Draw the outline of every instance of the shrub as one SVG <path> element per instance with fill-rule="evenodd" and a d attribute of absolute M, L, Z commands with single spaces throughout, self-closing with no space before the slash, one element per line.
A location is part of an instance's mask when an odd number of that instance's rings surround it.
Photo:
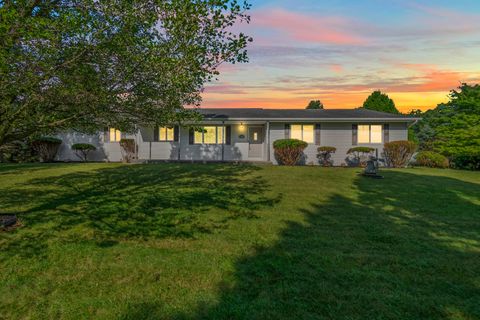
<path fill-rule="evenodd" d="M 385 143 L 384 148 L 384 154 L 387 167 L 388 166 L 397 168 L 401 167 L 405 167 L 409 162 L 412 156 L 416 149 L 416 144 L 411 141 L 395 141 L 391 142 Z"/>
<path fill-rule="evenodd" d="M 303 154 L 303 150 L 307 147 L 307 143 L 303 141 L 295 139 L 280 139 L 282 140 L 277 140 L 273 143 L 274 151 L 275 156 L 279 164 L 292 166 L 297 164 L 300 160 Z"/>
<path fill-rule="evenodd" d="M 318 158 L 321 165 L 325 167 L 328 167 L 333 165 L 333 161 L 331 159 L 331 155 L 336 152 L 336 148 L 335 147 L 327 146 L 322 146 L 317 148 L 318 153 L 317 158 Z"/>
<path fill-rule="evenodd" d="M 451 157 L 451 164 L 453 168 L 457 169 L 476 170 L 480 170 L 480 151 L 479 153 L 467 154 L 461 154 L 455 155 Z"/>
<path fill-rule="evenodd" d="M 31 145 L 33 150 L 38 153 L 39 157 L 40 157 L 40 161 L 45 162 L 50 162 L 54 161 L 54 159 L 63 140 L 53 137 L 42 137 L 33 141 Z"/>
<path fill-rule="evenodd" d="M 415 164 L 418 166 L 423 166 L 435 168 L 445 168 L 449 167 L 449 162 L 447 158 L 441 154 L 430 151 L 421 151 L 416 155 Z"/>
<path fill-rule="evenodd" d="M 361 147 L 356 147 L 350 148 L 347 152 L 347 154 L 352 156 L 354 158 L 347 157 L 347 161 L 350 167 L 351 166 L 359 166 L 363 167 L 366 166 L 366 162 L 371 154 L 375 149 L 370 147 L 363 147 L 359 146 Z"/>
<path fill-rule="evenodd" d="M 71 148 L 73 149 L 75 153 L 82 161 L 87 162 L 88 158 L 88 154 L 92 151 L 96 151 L 96 147 L 94 145 L 86 143 L 76 143 L 78 144 L 73 144 Z"/>
<path fill-rule="evenodd" d="M 135 147 L 135 143 L 134 139 L 126 139 L 124 138 L 120 140 L 120 145 L 122 149 L 122 151 L 123 161 L 129 163 L 135 158 L 136 149 Z"/>
<path fill-rule="evenodd" d="M 22 141 L 16 141 L 4 145 L 0 147 L 0 162 L 11 162 L 18 163 L 33 162 L 38 161 L 38 157 L 35 153 L 30 144 Z"/>

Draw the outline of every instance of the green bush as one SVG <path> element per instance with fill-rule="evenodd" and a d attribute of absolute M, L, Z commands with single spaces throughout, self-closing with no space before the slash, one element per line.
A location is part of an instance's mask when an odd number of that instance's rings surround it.
<path fill-rule="evenodd" d="M 96 147 L 94 145 L 86 143 L 76 143 L 78 144 L 73 144 L 71 148 L 72 148 L 77 156 L 85 162 L 88 160 L 88 155 L 91 151 L 95 151 L 96 149 Z"/>
<path fill-rule="evenodd" d="M 363 147 L 359 146 L 361 147 L 356 147 L 350 148 L 347 152 L 347 154 L 362 153 L 363 153 L 367 154 L 372 152 L 376 149 L 369 147 Z"/>
<path fill-rule="evenodd" d="M 434 168 L 447 168 L 449 167 L 449 163 L 448 159 L 444 156 L 438 153 L 431 151 L 420 151 L 416 156 L 415 164 L 418 166 L 424 166 Z"/>
<path fill-rule="evenodd" d="M 24 163 L 29 162 L 35 162 L 39 160 L 35 152 L 29 143 L 22 141 L 16 141 L 4 145 L 0 147 L 0 162 Z"/>
<path fill-rule="evenodd" d="M 320 165 L 325 166 L 323 167 L 328 167 L 333 165 L 333 161 L 331 159 L 331 155 L 336 152 L 336 148 L 335 147 L 327 146 L 322 146 L 317 148 L 318 153 L 317 157 L 319 160 Z"/>
<path fill-rule="evenodd" d="M 455 155 L 451 157 L 451 164 L 453 168 L 457 169 L 476 170 L 480 170 L 480 151 L 479 153 L 465 154 L 461 154 Z"/>
<path fill-rule="evenodd" d="M 359 166 L 363 167 L 366 166 L 366 163 L 368 159 L 368 156 L 372 154 L 372 153 L 375 149 L 370 147 L 366 147 L 358 146 L 360 147 L 355 147 L 351 148 L 347 151 L 347 155 L 349 155 L 346 160 L 348 165 L 351 166 Z"/>
<path fill-rule="evenodd" d="M 63 140 L 53 137 L 42 137 L 33 141 L 31 145 L 33 150 L 38 153 L 39 157 L 40 157 L 40 161 L 45 162 L 50 162 L 54 161 L 54 159 Z"/>
<path fill-rule="evenodd" d="M 119 143 L 122 149 L 122 151 L 123 161 L 129 163 L 135 158 L 136 150 L 135 140 L 133 139 L 132 139 L 122 138 Z"/>
<path fill-rule="evenodd" d="M 273 144 L 274 150 L 274 154 L 279 164 L 284 165 L 288 165 L 292 166 L 297 164 L 303 156 L 303 150 L 309 145 L 305 142 L 297 139 L 282 139 L 276 140 Z"/>
<path fill-rule="evenodd" d="M 416 149 L 416 144 L 411 141 L 395 141 L 389 142 L 384 144 L 384 155 L 387 166 L 397 168 L 401 167 L 405 167 L 409 162 Z"/>

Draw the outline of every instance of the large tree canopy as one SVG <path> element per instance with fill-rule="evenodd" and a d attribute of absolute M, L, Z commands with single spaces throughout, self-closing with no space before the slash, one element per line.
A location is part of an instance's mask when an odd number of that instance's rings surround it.
<path fill-rule="evenodd" d="M 324 107 L 323 103 L 319 100 L 314 100 L 310 101 L 306 108 L 307 109 L 324 109 Z"/>
<path fill-rule="evenodd" d="M 452 90 L 450 94 L 450 102 L 443 104 L 439 104 L 435 109 L 427 111 L 422 115 L 423 119 L 414 128 L 415 132 L 420 144 L 420 148 L 424 150 L 430 150 L 438 152 L 452 159 L 459 156 L 476 156 L 480 157 L 480 85 L 473 85 L 463 84 L 456 90 Z"/>
<path fill-rule="evenodd" d="M 246 45 L 251 39 L 242 33 L 233 31 L 236 23 L 249 22 L 248 10 L 251 5 L 233 0 L 149 0 L 141 1 L 119 0 L 106 1 L 88 0 L 50 0 L 40 1 L 30 0 L 14 1 L 0 1 L 0 146 L 13 141 L 66 129 L 74 129 L 86 132 L 92 132 L 106 126 L 112 126 L 126 131 L 133 130 L 134 125 L 159 125 L 192 117 L 192 112 L 182 108 L 188 105 L 194 106 L 200 104 L 203 85 L 218 75 L 218 67 L 223 63 L 247 62 Z"/>
<path fill-rule="evenodd" d="M 388 95 L 378 90 L 372 93 L 365 101 L 363 104 L 363 108 L 377 111 L 398 114 L 400 113 L 396 108 L 394 103 L 392 99 L 390 99 Z"/>

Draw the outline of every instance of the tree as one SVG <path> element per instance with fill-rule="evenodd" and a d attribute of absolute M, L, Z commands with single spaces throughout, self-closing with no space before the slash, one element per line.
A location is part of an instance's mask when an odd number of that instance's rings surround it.
<path fill-rule="evenodd" d="M 199 105 L 204 84 L 218 76 L 218 67 L 223 63 L 248 62 L 246 47 L 251 38 L 241 33 L 234 33 L 232 26 L 250 19 L 246 12 L 251 6 L 247 3 L 240 4 L 233 0 L 148 0 L 139 2 L 126 0 L 98 1 L 94 0 L 36 1 L 12 1 L 0 1 L 0 108 L 0 147 L 11 142 L 71 129 L 91 133 L 108 126 L 132 132 L 136 125 L 155 126 L 195 118 L 196 113 L 183 107 Z"/>
<path fill-rule="evenodd" d="M 398 114 L 400 113 L 396 108 L 394 103 L 392 99 L 390 99 L 388 95 L 381 92 L 381 91 L 377 90 L 372 93 L 365 101 L 363 104 L 363 108 L 367 109 L 372 110 L 383 112 Z"/>
<path fill-rule="evenodd" d="M 445 156 L 449 157 L 454 163 L 456 158 L 475 157 L 480 160 L 480 85 L 474 85 L 462 84 L 458 89 L 450 91 L 450 102 L 440 104 L 434 109 L 424 113 L 420 122 L 414 126 L 414 130 L 419 142 L 421 150 L 438 152 Z"/>
<path fill-rule="evenodd" d="M 314 100 L 310 101 L 306 108 L 307 109 L 324 109 L 324 107 L 323 103 L 319 100 Z"/>

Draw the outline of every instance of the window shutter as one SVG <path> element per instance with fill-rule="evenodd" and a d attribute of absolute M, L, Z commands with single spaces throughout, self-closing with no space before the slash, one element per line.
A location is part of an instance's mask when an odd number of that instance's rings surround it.
<path fill-rule="evenodd" d="M 174 128 L 174 141 L 177 142 L 179 141 L 179 129 L 180 129 L 178 125 L 175 125 Z"/>
<path fill-rule="evenodd" d="M 290 139 L 290 124 L 285 124 L 285 139 Z"/>
<path fill-rule="evenodd" d="M 358 139 L 358 125 L 356 124 L 352 124 L 352 145 L 357 145 Z"/>
<path fill-rule="evenodd" d="M 194 130 L 195 129 L 191 128 L 189 130 L 189 144 L 192 145 L 194 144 Z"/>
<path fill-rule="evenodd" d="M 389 141 L 389 124 L 384 124 L 383 128 L 384 132 L 383 131 L 384 139 L 384 143 L 388 143 Z"/>
<path fill-rule="evenodd" d="M 159 128 L 160 127 L 156 126 L 154 128 L 153 140 L 154 142 L 158 142 L 159 140 Z"/>
<path fill-rule="evenodd" d="M 109 135 L 109 128 L 107 127 L 105 127 L 104 132 L 104 143 L 106 143 L 110 142 Z"/>
<path fill-rule="evenodd" d="M 231 143 L 231 127 L 230 125 L 226 125 L 225 128 L 225 143 L 226 145 L 230 145 Z"/>
<path fill-rule="evenodd" d="M 320 145 L 321 143 L 321 126 L 320 124 L 316 124 L 315 127 L 315 143 L 316 145 Z"/>

